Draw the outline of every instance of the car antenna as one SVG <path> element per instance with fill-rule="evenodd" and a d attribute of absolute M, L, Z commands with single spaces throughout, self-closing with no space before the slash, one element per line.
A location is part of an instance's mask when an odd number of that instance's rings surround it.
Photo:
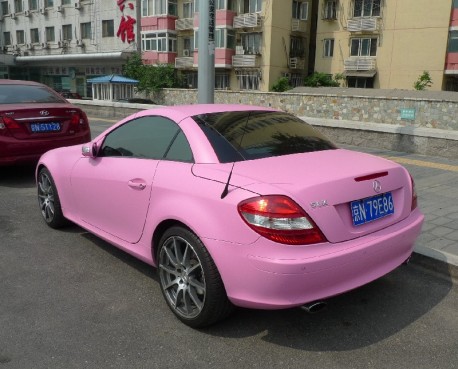
<path fill-rule="evenodd" d="M 232 164 L 232 166 L 228 177 L 223 191 L 221 195 L 221 199 L 224 199 L 227 195 L 229 191 L 229 186 L 233 171 L 235 164 L 235 160 Z M 242 143 L 246 132 L 246 128 L 251 115 L 251 112 L 249 112 L 249 113 L 246 120 L 243 133 L 241 138 L 240 141 L 239 146 L 242 147 Z"/>

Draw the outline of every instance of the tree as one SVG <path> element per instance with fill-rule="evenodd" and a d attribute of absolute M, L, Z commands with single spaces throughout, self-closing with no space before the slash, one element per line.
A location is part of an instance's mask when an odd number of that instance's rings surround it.
<path fill-rule="evenodd" d="M 305 78 L 304 82 L 304 86 L 311 87 L 339 87 L 340 85 L 339 80 L 341 79 L 341 75 L 336 75 L 334 79 L 330 74 L 316 72 L 311 75 Z"/>
<path fill-rule="evenodd" d="M 422 75 L 419 76 L 417 80 L 414 84 L 414 88 L 417 90 L 426 90 L 426 88 L 431 86 L 433 82 L 432 81 L 431 77 L 428 71 L 424 71 Z"/>
<path fill-rule="evenodd" d="M 174 66 L 170 64 L 144 65 L 140 54 L 136 53 L 129 58 L 123 68 L 123 72 L 125 76 L 138 80 L 137 91 L 145 93 L 148 97 L 151 93 L 155 93 L 164 88 L 171 88 L 179 86 L 179 81 Z"/>
<path fill-rule="evenodd" d="M 278 80 L 272 87 L 272 91 L 277 92 L 283 92 L 292 89 L 292 88 L 289 83 L 289 79 L 286 77 L 282 77 L 278 79 Z"/>

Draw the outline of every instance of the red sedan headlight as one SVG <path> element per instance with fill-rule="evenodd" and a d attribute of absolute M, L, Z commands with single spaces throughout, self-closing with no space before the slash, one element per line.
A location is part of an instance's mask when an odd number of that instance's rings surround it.
<path fill-rule="evenodd" d="M 238 205 L 238 211 L 244 221 L 255 231 L 264 237 L 268 239 L 279 243 L 293 245 L 313 244 L 327 241 L 320 230 L 300 206 L 288 197 L 280 195 L 272 195 L 270 196 L 262 196 L 249 199 L 242 202 Z"/>

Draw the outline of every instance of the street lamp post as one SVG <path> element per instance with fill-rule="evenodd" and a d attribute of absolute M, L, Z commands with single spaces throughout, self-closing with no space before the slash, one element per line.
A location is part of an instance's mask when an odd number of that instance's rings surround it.
<path fill-rule="evenodd" d="M 200 0 L 199 5 L 199 24 L 198 47 L 198 102 L 211 104 L 214 103 L 215 67 L 215 43 L 214 39 L 215 29 L 215 0 Z"/>

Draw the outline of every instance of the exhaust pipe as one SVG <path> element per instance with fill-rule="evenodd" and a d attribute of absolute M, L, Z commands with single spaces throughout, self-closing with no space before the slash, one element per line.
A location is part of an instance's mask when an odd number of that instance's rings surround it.
<path fill-rule="evenodd" d="M 320 312 L 321 311 L 326 308 L 327 304 L 325 302 L 321 301 L 314 301 L 300 306 L 300 308 L 308 313 L 312 313 L 311 314 Z"/>

